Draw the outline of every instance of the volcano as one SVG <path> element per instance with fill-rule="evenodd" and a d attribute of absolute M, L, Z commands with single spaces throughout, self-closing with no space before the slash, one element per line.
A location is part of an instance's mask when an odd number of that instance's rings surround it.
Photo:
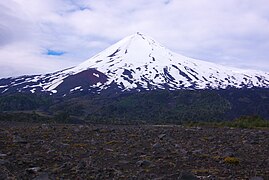
<path fill-rule="evenodd" d="M 161 89 L 172 90 L 184 89 L 188 90 L 205 89 L 218 89 L 239 88 L 251 88 L 256 87 L 265 88 L 269 88 L 269 73 L 259 71 L 238 69 L 187 57 L 173 52 L 160 44 L 156 41 L 149 37 L 140 33 L 136 33 L 121 40 L 103 51 L 80 64 L 74 67 L 53 73 L 48 74 L 13 77 L 0 79 L 0 94 L 14 93 L 19 92 L 44 93 L 55 95 L 64 96 L 75 93 L 101 93 L 107 91 L 113 92 L 148 91 Z"/>

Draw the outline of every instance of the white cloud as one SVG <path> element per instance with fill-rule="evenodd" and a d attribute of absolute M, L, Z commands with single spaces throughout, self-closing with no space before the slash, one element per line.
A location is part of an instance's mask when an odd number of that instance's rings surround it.
<path fill-rule="evenodd" d="M 232 66 L 262 69 L 269 71 L 269 8 L 267 0 L 218 0 L 214 1 L 208 0 L 150 0 L 146 1 L 142 0 L 118 0 L 112 1 L 106 0 L 91 1 L 87 0 L 4 0 L 0 2 L 0 77 L 36 73 L 45 73 L 75 65 L 83 61 L 124 37 L 139 31 L 151 36 L 169 48 L 177 52 L 188 56 L 211 61 Z M 48 50 L 62 51 L 67 53 L 61 56 L 49 56 L 45 54 Z"/>

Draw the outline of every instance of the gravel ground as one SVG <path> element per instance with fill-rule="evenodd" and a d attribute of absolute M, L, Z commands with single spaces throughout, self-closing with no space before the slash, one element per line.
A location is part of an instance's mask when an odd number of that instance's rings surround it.
<path fill-rule="evenodd" d="M 0 179 L 34 179 L 38 180 L 53 179 L 160 179 L 236 179 L 269 180 L 269 130 L 221 128 L 197 127 L 192 128 L 179 126 L 141 126 L 69 125 L 28 124 L 0 124 Z"/>

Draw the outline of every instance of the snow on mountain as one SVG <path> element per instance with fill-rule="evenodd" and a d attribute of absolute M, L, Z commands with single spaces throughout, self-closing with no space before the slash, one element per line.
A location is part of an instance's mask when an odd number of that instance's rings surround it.
<path fill-rule="evenodd" d="M 129 91 L 134 90 L 139 91 L 143 90 L 164 89 L 174 90 L 177 89 L 224 89 L 229 87 L 244 88 L 260 87 L 269 88 L 269 73 L 259 71 L 238 69 L 224 66 L 204 61 L 193 59 L 175 53 L 166 48 L 151 38 L 140 33 L 136 33 L 121 40 L 98 54 L 75 67 L 50 74 L 31 76 L 23 76 L 16 78 L 12 78 L 0 79 L 0 93 L 11 92 L 23 92 L 28 91 L 33 92 L 44 92 L 66 94 L 81 91 L 86 92 L 90 91 L 99 93 L 103 90 L 111 88 L 117 89 L 121 91 Z"/>

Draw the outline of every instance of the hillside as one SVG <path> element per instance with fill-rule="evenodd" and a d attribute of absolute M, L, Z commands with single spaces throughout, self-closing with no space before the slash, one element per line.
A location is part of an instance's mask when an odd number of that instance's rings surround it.
<path fill-rule="evenodd" d="M 52 123 L 56 120 L 63 122 L 70 122 L 83 121 L 100 124 L 100 123 L 125 124 L 135 124 L 139 123 L 148 124 L 180 124 L 188 122 L 205 121 L 228 121 L 246 115 L 256 115 L 269 120 L 269 95 L 267 89 L 227 89 L 225 90 L 194 90 L 196 91 L 186 90 L 171 91 L 165 90 L 154 91 L 135 93 L 130 93 L 94 95 L 82 95 L 63 98 L 54 98 L 48 95 L 18 94 L 8 95 L 0 97 L 0 109 L 4 117 L 8 117 L 4 113 L 15 113 L 22 112 L 31 113 L 36 112 L 34 116 L 39 115 L 47 117 L 47 121 L 53 117 Z M 21 118 L 24 119 L 25 115 Z"/>

